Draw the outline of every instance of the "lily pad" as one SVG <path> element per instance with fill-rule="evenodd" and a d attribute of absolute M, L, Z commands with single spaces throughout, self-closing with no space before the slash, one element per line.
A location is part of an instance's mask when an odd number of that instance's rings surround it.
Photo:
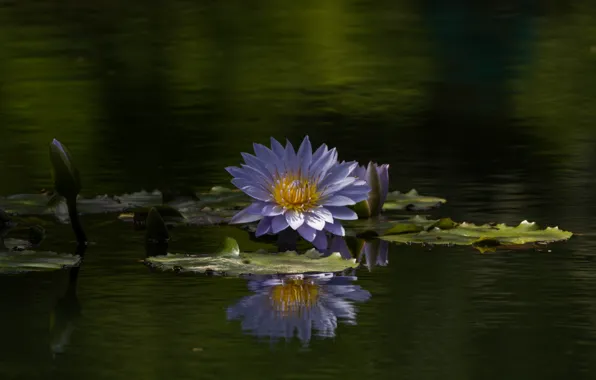
<path fill-rule="evenodd" d="M 436 222 L 435 220 L 430 220 L 423 216 L 418 216 L 411 217 L 406 215 L 396 216 L 382 215 L 377 217 L 366 219 L 361 219 L 350 221 L 342 221 L 342 225 L 344 226 L 346 232 L 346 236 L 369 236 L 367 235 L 376 236 L 386 234 L 388 229 L 395 228 L 401 230 L 406 230 L 419 231 L 420 229 L 424 229 Z"/>
<path fill-rule="evenodd" d="M 508 226 L 504 224 L 491 224 L 477 225 L 465 222 L 458 224 L 448 219 L 432 221 L 425 218 L 417 217 L 396 225 L 387 230 L 380 238 L 391 242 L 446 245 L 468 245 L 481 246 L 520 245 L 536 243 L 547 243 L 566 240 L 572 236 L 571 232 L 561 230 L 557 227 L 548 227 L 542 230 L 536 223 L 524 221 L 517 226 Z M 421 228 L 419 232 L 414 231 L 410 232 L 413 225 Z"/>
<path fill-rule="evenodd" d="M 227 238 L 222 251 L 214 255 L 198 255 L 170 254 L 146 258 L 145 263 L 153 267 L 164 270 L 172 270 L 184 272 L 210 273 L 231 275 L 235 276 L 248 275 L 295 274 L 317 272 L 340 272 L 349 268 L 354 268 L 358 266 L 355 259 L 345 259 L 337 252 L 327 256 L 313 249 L 302 254 L 292 251 L 277 253 L 268 253 L 264 250 L 250 253 L 240 251 L 234 239 Z"/>
<path fill-rule="evenodd" d="M 11 273 L 17 273 L 37 271 L 50 271 L 63 269 L 79 265 L 81 260 L 80 256 L 69 254 L 64 254 L 47 251 L 15 250 L 11 250 L 5 251 L 0 251 L 0 274 Z M 17 242 L 11 242 L 7 239 L 5 242 L 7 249 Z"/>
<path fill-rule="evenodd" d="M 442 204 L 446 203 L 446 199 L 437 197 L 420 195 L 415 188 L 406 193 L 403 193 L 396 191 L 388 193 L 386 200 L 383 206 L 383 210 L 401 210 L 416 211 L 427 210 L 438 207 Z"/>

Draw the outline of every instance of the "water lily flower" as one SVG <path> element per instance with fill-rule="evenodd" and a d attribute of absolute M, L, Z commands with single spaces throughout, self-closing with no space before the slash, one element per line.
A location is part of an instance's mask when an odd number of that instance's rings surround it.
<path fill-rule="evenodd" d="M 314 335 L 320 337 L 333 337 L 339 321 L 352 325 L 356 325 L 356 309 L 353 302 L 364 302 L 371 298 L 371 294 L 357 285 L 351 283 L 357 279 L 353 276 L 336 276 L 331 273 L 272 277 L 249 281 L 248 288 L 256 294 L 244 298 L 234 305 L 228 308 L 227 314 L 228 320 L 242 320 L 242 329 L 248 333 L 260 337 L 269 337 L 275 340 L 281 338 L 292 339 L 296 334 L 304 345 L 309 342 L 314 331 Z"/>
<path fill-rule="evenodd" d="M 285 147 L 275 139 L 271 137 L 271 149 L 260 144 L 253 144 L 255 155 L 242 153 L 245 163 L 239 167 L 229 167 L 225 169 L 234 177 L 231 182 L 246 194 L 253 198 L 253 203 L 235 215 L 229 223 L 245 223 L 260 221 L 257 227 L 256 236 L 261 236 L 269 233 L 276 234 L 290 227 L 319 249 L 325 249 L 327 245 L 326 232 L 342 236 L 346 233 L 339 220 L 356 220 L 358 214 L 348 207 L 367 199 L 370 188 L 364 180 L 356 178 L 352 173 L 357 166 L 356 162 L 338 162 L 336 148 L 330 149 L 323 143 L 314 153 L 307 135 L 296 152 L 289 140 Z"/>
<path fill-rule="evenodd" d="M 372 216 L 376 216 L 380 214 L 388 193 L 389 178 L 388 173 L 389 165 L 385 164 L 379 165 L 370 161 L 367 167 L 363 166 L 357 166 L 352 174 L 365 181 L 370 186 L 371 190 L 367 199 L 357 204 L 354 208 L 359 217 L 367 218 Z"/>

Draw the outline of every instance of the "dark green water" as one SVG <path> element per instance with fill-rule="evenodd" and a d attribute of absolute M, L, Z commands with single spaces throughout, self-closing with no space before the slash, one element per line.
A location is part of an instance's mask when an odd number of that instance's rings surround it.
<path fill-rule="evenodd" d="M 596 7 L 589 1 L 562 2 L 496 1 L 480 7 L 461 2 L 334 0 L 297 2 L 264 0 L 214 2 L 202 1 L 98 2 L 0 0 L 0 195 L 35 192 L 50 185 L 47 145 L 54 136 L 69 146 L 81 171 L 85 195 L 116 194 L 167 185 L 204 189 L 229 183 L 224 167 L 237 164 L 254 141 L 267 142 L 269 136 L 297 140 L 308 134 L 312 141 L 338 147 L 340 158 L 390 163 L 391 189 L 406 191 L 410 189 L 447 198 L 449 203 L 431 214 L 465 221 L 518 223 L 525 219 L 577 232 L 569 242 L 550 246 L 548 251 L 524 251 L 483 254 L 468 248 L 391 247 L 388 266 L 357 270 L 355 284 L 372 294 L 367 302 L 356 303 L 356 326 L 339 322 L 333 338 L 312 338 L 306 347 L 296 339 L 274 343 L 243 333 L 240 322 L 227 319 L 227 309 L 251 293 L 245 280 L 151 272 L 137 261 L 143 257 L 142 233 L 111 215 L 84 216 L 83 222 L 92 241 L 78 279 L 79 318 L 72 302 L 59 302 L 67 290 L 68 272 L 0 277 L 0 379 L 172 379 L 217 378 L 326 379 L 371 377 L 417 379 L 593 379 L 596 375 L 596 344 L 595 191 Z M 172 250 L 209 253 L 231 230 L 227 227 L 175 229 Z M 49 226 L 43 248 L 65 252 L 74 251 L 70 227 L 57 224 Z M 50 328 L 51 315 L 74 328 L 58 354 L 52 352 L 53 339 Z"/>

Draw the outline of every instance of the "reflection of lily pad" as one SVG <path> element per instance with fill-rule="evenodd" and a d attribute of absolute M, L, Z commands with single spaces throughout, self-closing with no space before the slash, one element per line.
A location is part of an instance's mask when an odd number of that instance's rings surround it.
<path fill-rule="evenodd" d="M 349 268 L 354 268 L 358 266 L 355 259 L 344 260 L 338 252 L 325 256 L 313 249 L 301 254 L 291 251 L 280 253 L 268 253 L 264 251 L 259 251 L 252 253 L 238 252 L 238 248 L 230 249 L 230 254 L 221 253 L 209 256 L 205 255 L 200 256 L 196 255 L 172 254 L 150 257 L 144 261 L 149 265 L 164 270 L 188 271 L 202 273 L 207 272 L 220 274 L 235 275 L 252 274 L 257 275 L 280 274 L 290 274 L 314 272 L 339 272 Z M 229 242 L 234 240 L 228 237 L 227 241 L 230 248 L 238 246 Z"/>
<path fill-rule="evenodd" d="M 53 252 L 46 252 L 23 250 L 25 251 L 10 251 L 0 252 L 0 273 L 15 273 L 37 271 L 49 271 L 62 269 L 79 265 L 81 257 L 70 254 L 61 254 Z"/>
<path fill-rule="evenodd" d="M 403 193 L 396 191 L 388 193 L 386 201 L 382 208 L 385 210 L 426 210 L 438 207 L 442 204 L 446 203 L 446 199 L 430 196 L 426 196 L 420 195 L 414 188 L 407 193 Z"/>
<path fill-rule="evenodd" d="M 407 226 L 402 228 L 397 224 L 385 232 L 380 238 L 391 242 L 429 244 L 454 245 L 492 246 L 507 245 L 521 245 L 533 243 L 545 243 L 566 240 L 572 236 L 571 232 L 561 230 L 557 227 L 548 227 L 542 230 L 534 223 L 523 221 L 517 226 L 508 226 L 504 224 L 488 225 L 478 225 L 467 223 L 456 224 L 449 219 L 434 221 L 418 217 L 409 220 L 403 223 Z M 420 226 L 421 230 L 417 232 L 410 232 L 412 224 Z"/>

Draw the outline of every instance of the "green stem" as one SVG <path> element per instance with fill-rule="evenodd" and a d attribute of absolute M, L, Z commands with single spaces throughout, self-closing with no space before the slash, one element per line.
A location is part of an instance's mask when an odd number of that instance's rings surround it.
<path fill-rule="evenodd" d="M 72 228 L 77 240 L 78 244 L 83 245 L 87 245 L 87 238 L 84 231 L 79 219 L 77 208 L 76 199 L 67 199 L 67 206 Z"/>

